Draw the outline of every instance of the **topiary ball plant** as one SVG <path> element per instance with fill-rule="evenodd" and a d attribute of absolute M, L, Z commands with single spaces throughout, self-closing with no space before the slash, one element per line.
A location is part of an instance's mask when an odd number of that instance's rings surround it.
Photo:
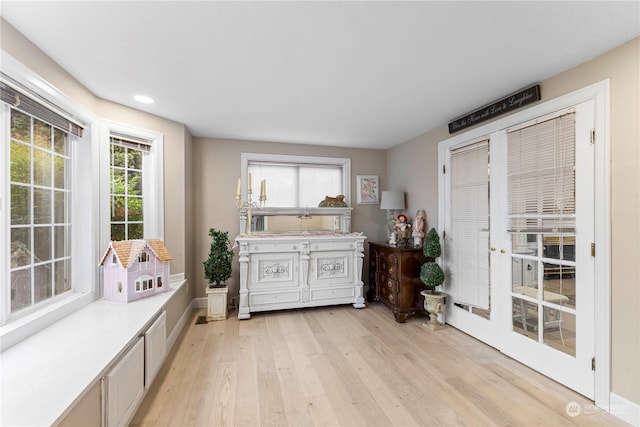
<path fill-rule="evenodd" d="M 432 260 L 422 265 L 420 272 L 420 278 L 422 281 L 429 289 L 433 293 L 436 287 L 441 285 L 444 281 L 445 277 L 444 273 L 440 266 L 435 261 L 441 254 L 440 238 L 434 227 L 426 234 L 425 241 L 423 248 L 423 254 Z"/>
<path fill-rule="evenodd" d="M 205 277 L 209 283 L 209 287 L 219 287 L 224 286 L 224 282 L 231 277 L 232 271 L 232 263 L 234 254 L 232 250 L 232 246 L 228 236 L 228 232 L 224 232 L 211 227 L 209 231 L 209 235 L 212 239 L 209 256 L 207 260 L 203 262 Z"/>

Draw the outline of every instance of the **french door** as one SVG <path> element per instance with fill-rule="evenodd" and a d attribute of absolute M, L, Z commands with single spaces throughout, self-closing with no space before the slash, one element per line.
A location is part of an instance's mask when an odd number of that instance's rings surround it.
<path fill-rule="evenodd" d="M 595 263 L 592 251 L 594 236 L 594 151 L 592 141 L 594 125 L 594 101 L 588 101 L 496 130 L 477 138 L 450 145 L 440 152 L 444 166 L 441 185 L 441 227 L 444 232 L 442 261 L 448 279 L 443 290 L 451 295 L 446 312 L 446 322 L 486 342 L 512 357 L 590 398 L 594 398 L 595 380 L 592 364 L 595 353 L 594 335 L 595 325 L 594 291 Z"/>

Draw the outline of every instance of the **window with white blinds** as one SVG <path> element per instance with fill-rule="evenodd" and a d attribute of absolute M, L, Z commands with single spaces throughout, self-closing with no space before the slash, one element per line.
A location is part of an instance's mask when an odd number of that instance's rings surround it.
<path fill-rule="evenodd" d="M 268 196 L 268 203 L 270 207 L 314 207 L 328 195 L 335 196 L 343 193 L 343 182 L 344 169 L 342 164 L 303 163 L 291 161 L 265 161 L 253 160 L 248 162 L 248 172 L 252 174 L 254 182 L 260 182 L 264 179 L 269 183 Z"/>
<path fill-rule="evenodd" d="M 575 233 L 575 113 L 572 112 L 543 122 L 508 132 L 508 192 L 509 196 L 508 213 L 508 230 L 512 232 L 549 233 Z"/>
<path fill-rule="evenodd" d="M 452 150 L 450 154 L 450 227 L 445 245 L 445 260 L 448 276 L 448 290 L 456 303 L 488 309 L 489 305 L 489 141 L 486 140 Z"/>

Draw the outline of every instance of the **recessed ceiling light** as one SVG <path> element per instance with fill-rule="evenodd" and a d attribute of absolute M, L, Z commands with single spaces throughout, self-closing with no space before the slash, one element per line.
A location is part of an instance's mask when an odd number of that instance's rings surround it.
<path fill-rule="evenodd" d="M 150 97 L 143 95 L 135 95 L 134 98 L 137 101 L 141 103 L 147 104 L 151 104 L 154 103 L 154 100 Z"/>

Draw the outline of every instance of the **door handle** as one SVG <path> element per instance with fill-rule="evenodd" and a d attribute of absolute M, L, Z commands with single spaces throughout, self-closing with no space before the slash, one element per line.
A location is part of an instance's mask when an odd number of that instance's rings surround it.
<path fill-rule="evenodd" d="M 495 247 L 491 247 L 490 250 L 492 251 L 496 251 L 496 248 Z"/>
<path fill-rule="evenodd" d="M 507 252 L 503 249 L 501 249 L 500 252 L 501 253 L 503 254 Z"/>

